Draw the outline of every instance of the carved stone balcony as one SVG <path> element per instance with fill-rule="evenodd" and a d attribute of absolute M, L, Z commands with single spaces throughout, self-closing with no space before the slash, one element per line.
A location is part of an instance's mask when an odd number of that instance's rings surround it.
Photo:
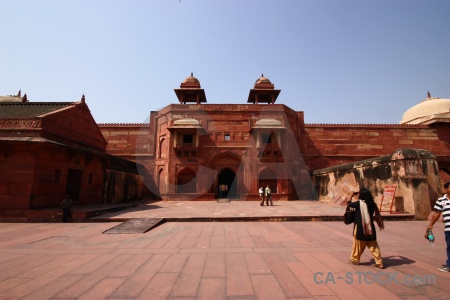
<path fill-rule="evenodd" d="M 193 157 L 197 156 L 198 151 L 198 147 L 197 147 L 192 143 L 185 143 L 174 147 L 174 149 L 176 156 L 183 157 Z"/>

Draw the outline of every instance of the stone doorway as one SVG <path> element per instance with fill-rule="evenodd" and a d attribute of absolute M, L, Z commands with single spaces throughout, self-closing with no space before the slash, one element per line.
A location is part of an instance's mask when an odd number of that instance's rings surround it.
<path fill-rule="evenodd" d="M 218 187 L 219 191 L 218 196 L 220 198 L 235 198 L 233 199 L 239 198 L 238 187 L 238 182 L 236 174 L 231 168 L 223 168 L 218 175 Z M 227 190 L 223 195 L 222 195 L 220 191 L 220 186 L 222 185 L 226 185 L 228 189 Z"/>
<path fill-rule="evenodd" d="M 80 197 L 81 184 L 82 180 L 82 171 L 77 169 L 69 169 L 68 172 L 66 187 L 66 194 L 69 194 L 72 200 L 74 201 L 78 201 Z"/>

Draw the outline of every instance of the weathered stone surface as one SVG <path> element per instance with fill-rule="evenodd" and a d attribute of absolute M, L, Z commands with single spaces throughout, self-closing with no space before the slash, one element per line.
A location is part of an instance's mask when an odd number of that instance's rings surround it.
<path fill-rule="evenodd" d="M 404 148 L 398 149 L 392 154 L 362 161 L 318 170 L 314 172 L 315 180 L 320 200 L 331 201 L 337 197 L 350 197 L 353 191 L 357 191 L 363 187 L 368 188 L 373 194 L 377 203 L 380 204 L 384 198 L 384 186 L 396 185 L 395 199 L 385 199 L 384 205 L 390 210 L 390 201 L 394 201 L 393 206 L 393 211 L 400 211 L 414 214 L 417 219 L 426 219 L 441 191 L 436 157 L 428 150 Z"/>

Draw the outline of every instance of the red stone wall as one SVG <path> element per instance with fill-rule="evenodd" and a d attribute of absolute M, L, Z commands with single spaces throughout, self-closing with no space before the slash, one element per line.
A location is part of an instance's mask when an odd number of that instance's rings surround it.
<path fill-rule="evenodd" d="M 51 144 L 33 142 L 35 143 L 2 143 L 2 154 L 0 158 L 0 206 L 5 207 L 26 209 L 59 206 L 62 199 L 66 193 L 68 169 L 82 170 L 79 199 L 75 203 L 102 203 L 103 173 L 103 160 L 93 155 L 82 153 L 76 150 Z"/>
<path fill-rule="evenodd" d="M 107 203 L 116 203 L 129 200 L 138 198 L 142 198 L 144 187 L 142 180 L 140 179 L 140 175 L 122 172 L 111 170 L 106 170 L 105 179 L 105 195 L 104 197 Z"/>
<path fill-rule="evenodd" d="M 431 127 L 424 125 L 357 125 L 305 124 L 305 146 L 304 156 L 310 168 L 314 170 L 389 154 L 400 148 L 406 148 L 425 149 L 431 152 L 438 157 L 438 163 L 446 163 L 450 154 L 450 124 L 442 124 L 437 127 Z"/>
<path fill-rule="evenodd" d="M 149 124 L 99 124 L 98 126 L 108 143 L 106 149 L 108 153 L 121 158 L 140 163 L 145 167 L 146 171 L 140 173 L 141 176 L 146 188 L 140 188 L 147 198 L 155 198 L 155 194 L 158 195 L 157 188 L 155 188 L 154 176 L 153 175 L 155 168 L 155 161 L 153 155 L 153 136 L 150 135 L 150 129 Z"/>
<path fill-rule="evenodd" d="M 97 124 L 104 138 L 108 141 L 106 148 L 107 153 L 136 161 L 136 156 L 149 155 L 149 142 L 150 144 L 149 135 L 149 124 Z"/>
<path fill-rule="evenodd" d="M 32 147 L 26 144 L 25 147 L 20 147 L 7 143 L 2 143 L 2 148 L 0 152 L 0 207 L 20 207 L 29 208 L 29 201 L 33 185 L 34 178 L 35 158 Z"/>

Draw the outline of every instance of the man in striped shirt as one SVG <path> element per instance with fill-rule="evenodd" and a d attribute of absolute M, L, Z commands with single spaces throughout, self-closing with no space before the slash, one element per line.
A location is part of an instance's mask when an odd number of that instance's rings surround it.
<path fill-rule="evenodd" d="M 434 213 L 431 222 L 427 228 L 427 230 L 432 230 L 434 223 L 440 218 L 441 212 L 443 212 L 443 216 L 445 227 L 444 233 L 447 246 L 447 259 L 446 264 L 439 268 L 439 271 L 446 272 L 450 272 L 450 182 L 444 183 L 444 188 L 446 193 L 442 197 L 437 200 L 434 209 Z"/>

